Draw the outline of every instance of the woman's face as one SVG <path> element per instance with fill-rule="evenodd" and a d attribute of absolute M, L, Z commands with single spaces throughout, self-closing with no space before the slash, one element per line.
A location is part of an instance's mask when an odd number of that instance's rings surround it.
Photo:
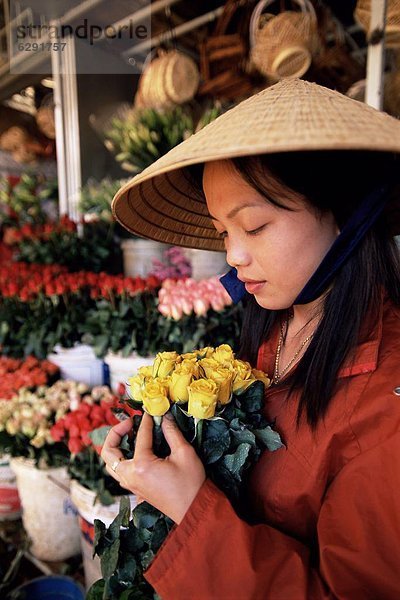
<path fill-rule="evenodd" d="M 319 215 L 303 202 L 288 201 L 284 196 L 276 199 L 294 210 L 287 210 L 274 206 L 244 180 L 229 161 L 215 161 L 205 165 L 203 183 L 208 209 L 217 230 L 224 239 L 227 255 L 227 262 L 237 269 L 239 279 L 245 282 L 247 291 L 254 295 L 259 305 L 270 310 L 277 310 L 291 307 L 295 299 L 316 269 L 336 238 L 339 232 L 332 214 Z"/>

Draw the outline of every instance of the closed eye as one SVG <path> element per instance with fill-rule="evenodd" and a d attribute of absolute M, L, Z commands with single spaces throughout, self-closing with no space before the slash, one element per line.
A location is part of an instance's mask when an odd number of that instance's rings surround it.
<path fill-rule="evenodd" d="M 265 229 L 266 225 L 266 224 L 263 225 L 253 230 L 247 231 L 246 230 L 246 234 L 250 236 L 255 236 L 260 233 Z"/>

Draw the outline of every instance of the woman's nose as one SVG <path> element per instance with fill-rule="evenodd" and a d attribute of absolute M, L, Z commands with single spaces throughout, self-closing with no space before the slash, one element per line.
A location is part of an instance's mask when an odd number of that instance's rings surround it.
<path fill-rule="evenodd" d="M 242 245 L 233 243 L 231 241 L 226 244 L 226 259 L 228 264 L 233 267 L 245 266 L 249 264 L 251 259 L 249 254 L 246 250 Z"/>

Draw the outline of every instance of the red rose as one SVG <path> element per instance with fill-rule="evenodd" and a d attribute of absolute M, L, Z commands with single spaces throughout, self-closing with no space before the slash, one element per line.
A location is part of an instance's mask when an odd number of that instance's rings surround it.
<path fill-rule="evenodd" d="M 80 439 L 76 437 L 72 437 L 68 442 L 68 448 L 72 455 L 73 454 L 77 454 L 83 450 L 84 446 L 81 440 L 82 439 Z"/>

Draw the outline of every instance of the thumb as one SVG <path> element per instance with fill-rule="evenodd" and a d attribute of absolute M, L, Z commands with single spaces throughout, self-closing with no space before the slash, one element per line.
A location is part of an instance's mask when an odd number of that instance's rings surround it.
<path fill-rule="evenodd" d="M 189 444 L 188 443 L 179 429 L 177 425 L 173 416 L 169 412 L 162 418 L 162 430 L 168 444 L 172 452 L 173 452 Z"/>

